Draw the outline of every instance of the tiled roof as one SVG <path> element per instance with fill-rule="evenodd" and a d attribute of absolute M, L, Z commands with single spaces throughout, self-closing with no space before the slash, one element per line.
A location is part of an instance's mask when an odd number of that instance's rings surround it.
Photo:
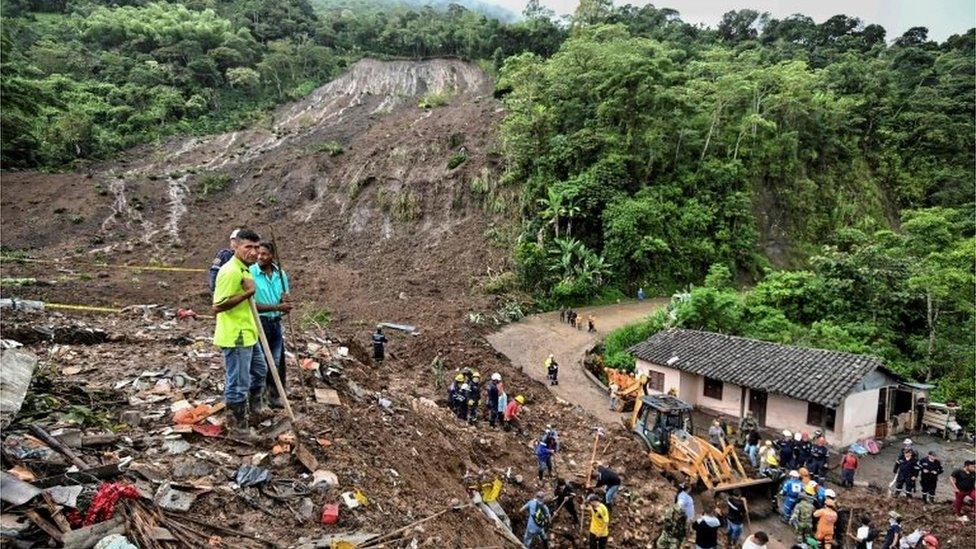
<path fill-rule="evenodd" d="M 885 369 L 881 360 L 875 357 L 828 350 L 797 347 L 710 332 L 672 328 L 661 331 L 628 349 L 631 354 L 645 361 L 712 378 L 725 382 L 778 394 L 831 407 L 837 407 L 861 379 L 875 369 Z"/>

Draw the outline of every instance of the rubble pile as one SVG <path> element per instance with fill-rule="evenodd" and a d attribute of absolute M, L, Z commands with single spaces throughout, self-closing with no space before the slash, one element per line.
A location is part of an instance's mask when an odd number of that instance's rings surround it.
<path fill-rule="evenodd" d="M 467 359 L 498 370 L 528 398 L 523 434 L 463 423 L 452 415 L 413 346 L 379 366 L 367 362 L 365 350 L 355 341 L 319 331 L 301 334 L 289 355 L 291 401 L 297 419 L 292 423 L 283 412 L 260 420 L 258 443 L 233 440 L 223 429 L 223 369 L 220 356 L 209 342 L 209 322 L 166 320 L 165 315 L 65 316 L 55 313 L 6 314 L 3 327 L 46 326 L 61 332 L 96 329 L 107 333 L 103 340 L 65 343 L 43 338 L 21 347 L 39 360 L 24 404 L 3 436 L 3 535 L 22 547 L 72 535 L 92 545 L 116 535 L 139 547 L 238 543 L 314 547 L 345 539 L 364 548 L 374 544 L 440 547 L 462 539 L 466 545 L 514 545 L 518 542 L 471 504 L 468 488 L 473 477 L 499 477 L 505 484 L 498 501 L 520 538 L 525 519 L 518 510 L 539 488 L 551 488 L 553 479 L 538 483 L 532 446 L 548 424 L 559 430 L 563 447 L 557 456 L 556 474 L 583 485 L 593 449 L 625 478 L 625 487 L 615 507 L 614 543 L 620 546 L 645 546 L 657 535 L 659 509 L 671 500 L 668 483 L 650 471 L 643 452 L 621 425 L 594 443 L 593 420 L 567 402 L 559 401 L 478 345 L 465 351 Z M 555 521 L 556 546 L 582 546 L 581 529 L 564 513 Z M 106 493 L 120 494 L 109 513 L 100 503 Z"/>

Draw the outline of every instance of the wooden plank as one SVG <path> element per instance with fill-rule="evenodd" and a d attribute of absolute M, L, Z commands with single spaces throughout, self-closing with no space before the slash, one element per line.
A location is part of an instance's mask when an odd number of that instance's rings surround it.
<path fill-rule="evenodd" d="M 30 509 L 25 512 L 25 516 L 58 543 L 62 543 L 62 532 L 56 527 L 38 514 L 36 510 Z"/>
<path fill-rule="evenodd" d="M 338 406 L 342 404 L 338 393 L 336 390 L 322 387 L 315 387 L 315 401 L 324 404 Z"/>

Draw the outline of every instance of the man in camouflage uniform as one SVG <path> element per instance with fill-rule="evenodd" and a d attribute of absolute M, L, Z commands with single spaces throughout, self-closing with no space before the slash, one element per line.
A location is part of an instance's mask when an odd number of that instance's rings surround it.
<path fill-rule="evenodd" d="M 658 539 L 656 545 L 657 549 L 680 549 L 681 546 L 687 535 L 687 518 L 685 512 L 679 504 L 675 503 L 670 509 L 668 514 L 665 519 L 664 528 L 662 533 Z"/>
<path fill-rule="evenodd" d="M 794 508 L 790 519 L 790 523 L 794 528 L 797 536 L 797 540 L 801 543 L 805 542 L 807 538 L 813 534 L 813 519 L 814 507 L 811 497 L 804 495 Z"/>
<path fill-rule="evenodd" d="M 752 410 L 747 410 L 745 416 L 741 419 L 737 435 L 738 442 L 740 446 L 744 446 L 746 438 L 751 431 L 758 429 L 758 421 L 754 418 Z"/>

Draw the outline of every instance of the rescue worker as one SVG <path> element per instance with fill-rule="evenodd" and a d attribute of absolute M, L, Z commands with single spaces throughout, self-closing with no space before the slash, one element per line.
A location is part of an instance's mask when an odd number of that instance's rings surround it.
<path fill-rule="evenodd" d="M 501 374 L 495 371 L 491 376 L 487 389 L 487 399 L 486 403 L 488 410 L 489 426 L 494 428 L 500 414 L 498 407 L 500 392 Z"/>
<path fill-rule="evenodd" d="M 798 543 L 805 543 L 808 537 L 813 535 L 813 518 L 815 510 L 811 496 L 803 495 L 793 509 L 789 519 L 789 523 L 794 529 Z"/>
<path fill-rule="evenodd" d="M 688 521 L 685 512 L 680 503 L 676 503 L 670 507 L 665 518 L 663 530 L 656 543 L 657 549 L 680 549 L 681 546 L 687 535 L 687 527 Z"/>
<path fill-rule="evenodd" d="M 540 484 L 543 481 L 544 475 L 547 471 L 551 477 L 553 474 L 553 468 L 552 457 L 556 451 L 549 447 L 545 442 L 540 440 L 536 445 L 535 452 L 538 462 L 538 476 Z"/>
<path fill-rule="evenodd" d="M 595 488 L 605 487 L 605 502 L 608 507 L 612 509 L 615 497 L 621 486 L 622 481 L 619 475 L 612 470 L 602 464 L 598 463 L 594 472 Z"/>
<path fill-rule="evenodd" d="M 724 439 L 725 432 L 721 426 L 721 422 L 717 419 L 714 419 L 708 431 L 708 440 L 711 445 L 719 449 L 722 449 L 722 443 Z"/>
<path fill-rule="evenodd" d="M 804 494 L 811 497 L 815 508 L 819 509 L 819 508 L 823 507 L 826 497 L 826 490 L 814 480 L 811 479 L 804 487 Z"/>
<path fill-rule="evenodd" d="M 934 503 L 938 478 L 944 471 L 941 462 L 934 451 L 929 451 L 926 457 L 919 461 L 920 474 L 919 477 L 923 502 L 928 503 Z"/>
<path fill-rule="evenodd" d="M 545 366 L 547 371 L 547 377 L 549 381 L 550 385 L 558 385 L 558 372 L 559 366 L 557 362 L 554 358 L 554 354 L 549 354 L 545 362 Z"/>
<path fill-rule="evenodd" d="M 856 471 L 859 465 L 859 461 L 853 450 L 848 450 L 841 462 L 841 485 L 849 488 L 853 486 Z"/>
<path fill-rule="evenodd" d="M 914 450 L 909 448 L 905 448 L 894 464 L 893 472 L 896 476 L 895 491 L 895 495 L 902 494 L 910 499 L 916 490 L 915 484 L 920 470 L 918 460 Z"/>
<path fill-rule="evenodd" d="M 826 472 L 826 465 L 828 457 L 828 448 L 824 436 L 820 436 L 815 439 L 814 443 L 809 450 L 809 455 L 808 468 L 814 477 L 822 478 Z"/>
<path fill-rule="evenodd" d="M 595 333 L 596 331 L 595 324 L 595 320 L 593 316 L 589 315 L 587 320 L 588 324 L 588 333 Z"/>
<path fill-rule="evenodd" d="M 744 450 L 749 459 L 750 463 L 753 467 L 758 467 L 759 463 L 759 458 L 758 454 L 759 450 L 760 436 L 758 429 L 753 429 L 746 433 Z"/>
<path fill-rule="evenodd" d="M 792 431 L 784 430 L 782 433 L 783 437 L 777 443 L 777 448 L 779 455 L 778 460 L 782 467 L 792 469 L 793 457 L 794 444 Z"/>
<path fill-rule="evenodd" d="M 465 381 L 463 374 L 458 373 L 451 384 L 448 389 L 448 405 L 452 412 L 456 415 L 458 414 L 457 406 L 458 400 L 458 394 L 460 393 L 462 385 Z"/>
<path fill-rule="evenodd" d="M 768 474 L 771 470 L 779 467 L 779 458 L 777 450 L 773 447 L 773 443 L 769 440 L 765 440 L 762 447 L 759 451 L 759 465 L 761 474 Z"/>
<path fill-rule="evenodd" d="M 811 476 L 809 470 L 805 467 L 801 467 L 797 470 L 800 476 L 800 479 L 805 489 L 811 481 Z"/>
<path fill-rule="evenodd" d="M 799 473 L 795 470 L 791 470 L 788 477 L 782 485 L 779 493 L 783 500 L 782 517 L 788 522 L 792 514 L 793 509 L 799 500 L 803 491 L 803 487 L 799 477 Z"/>
<path fill-rule="evenodd" d="M 815 535 L 815 539 L 822 544 L 821 546 L 826 549 L 831 549 L 834 538 L 835 524 L 838 519 L 838 514 L 835 509 L 836 505 L 834 498 L 828 498 L 823 508 L 814 511 L 813 516 L 817 521 L 817 525 Z"/>
<path fill-rule="evenodd" d="M 376 330 L 371 337 L 371 341 L 373 349 L 373 357 L 375 361 L 380 362 L 384 361 L 385 351 L 385 345 L 388 340 L 382 330 L 382 326 L 377 325 Z"/>
<path fill-rule="evenodd" d="M 524 404 L 525 400 L 522 395 L 517 395 L 513 401 L 509 402 L 504 412 L 504 427 L 506 431 L 510 431 L 513 427 L 521 435 L 523 431 L 518 417 Z"/>
<path fill-rule="evenodd" d="M 881 549 L 895 549 L 899 547 L 902 536 L 901 515 L 897 512 L 892 510 L 888 512 L 889 518 L 889 524 L 884 538 L 882 542 Z"/>
<path fill-rule="evenodd" d="M 472 374 L 472 378 L 469 384 L 469 388 L 467 418 L 468 424 L 475 425 L 477 421 L 478 409 L 480 402 L 481 390 L 480 392 L 481 382 L 480 373 L 476 371 Z"/>
<path fill-rule="evenodd" d="M 806 465 L 810 456 L 810 447 L 809 434 L 805 432 L 794 434 L 793 462 L 790 468 L 798 468 Z"/>
<path fill-rule="evenodd" d="M 535 497 L 522 506 L 520 510 L 527 513 L 527 523 L 525 532 L 523 538 L 523 545 L 527 548 L 531 549 L 535 540 L 539 540 L 543 549 L 548 549 L 548 537 L 546 532 L 551 522 L 551 515 L 549 510 L 544 503 L 545 496 L 545 492 L 538 492 Z"/>
<path fill-rule="evenodd" d="M 571 483 L 560 477 L 556 482 L 554 493 L 555 498 L 552 504 L 554 509 L 553 514 L 554 518 L 560 509 L 565 508 L 570 515 L 574 525 L 580 524 L 580 520 L 575 501 L 576 493 L 575 486 Z"/>
<path fill-rule="evenodd" d="M 757 430 L 759 426 L 757 420 L 755 419 L 751 410 L 747 410 L 745 416 L 740 421 L 737 435 L 738 443 L 745 448 L 747 442 L 747 438 L 750 433 Z"/>
<path fill-rule="evenodd" d="M 547 446 L 555 452 L 559 450 L 559 439 L 557 430 L 548 424 L 546 430 L 541 434 L 540 441 L 544 442 Z"/>
<path fill-rule="evenodd" d="M 461 385 L 455 396 L 456 408 L 456 414 L 457 418 L 463 421 L 467 420 L 470 397 L 470 387 L 468 383 L 464 381 Z"/>
<path fill-rule="evenodd" d="M 591 494 L 587 496 L 586 501 L 591 513 L 591 519 L 588 538 L 588 542 L 589 549 L 605 549 L 607 545 L 607 541 L 609 534 L 609 522 L 610 518 L 609 511 L 607 507 L 596 494 Z"/>

